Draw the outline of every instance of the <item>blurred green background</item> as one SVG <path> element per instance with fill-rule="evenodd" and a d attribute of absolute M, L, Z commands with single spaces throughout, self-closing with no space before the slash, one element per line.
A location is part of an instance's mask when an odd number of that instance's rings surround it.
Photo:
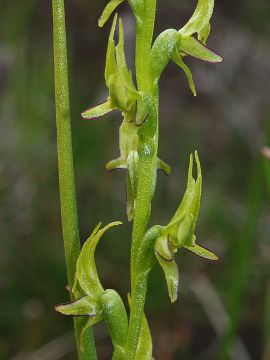
<path fill-rule="evenodd" d="M 269 205 L 270 183 L 270 162 L 261 155 L 261 148 L 270 144 L 270 0 L 236 0 L 232 1 L 218 0 L 208 45 L 220 53 L 225 59 L 222 65 L 211 65 L 188 59 L 198 90 L 198 98 L 193 98 L 183 73 L 173 64 L 169 65 L 161 79 L 161 119 L 160 156 L 172 165 L 173 171 L 169 178 L 159 174 L 151 224 L 166 224 L 174 212 L 185 189 L 189 153 L 198 149 L 203 167 L 204 183 L 201 214 L 197 233 L 198 241 L 218 254 L 220 261 L 214 264 L 202 260 L 185 251 L 179 253 L 177 259 L 181 274 L 180 298 L 174 305 L 170 304 L 162 272 L 157 266 L 151 274 L 146 308 L 154 342 L 154 355 L 157 360 L 270 359 L 270 280 L 269 275 L 270 253 L 270 218 Z M 71 320 L 54 312 L 54 305 L 68 299 L 61 229 L 57 170 L 54 99 L 51 1 L 1 0 L 0 45 L 0 253 L 0 360 L 40 360 L 75 359 Z M 104 172 L 104 164 L 118 154 L 118 140 L 119 114 L 114 114 L 102 120 L 89 122 L 81 120 L 79 112 L 107 97 L 103 76 L 109 24 L 103 29 L 97 28 L 97 21 L 107 1 L 66 0 L 66 8 L 70 73 L 71 106 L 75 165 L 81 235 L 83 241 L 99 221 L 125 220 L 125 225 L 105 236 L 97 251 L 97 264 L 104 287 L 117 289 L 125 299 L 129 288 L 129 272 L 130 227 L 125 218 L 124 172 Z M 180 28 L 190 16 L 195 6 L 195 0 L 158 0 L 156 35 L 168 27 Z M 124 19 L 126 34 L 126 48 L 129 66 L 133 67 L 134 22 L 127 5 L 123 4 L 119 10 Z M 95 330 L 99 359 L 111 359 L 111 344 L 103 325 L 96 325 Z"/>

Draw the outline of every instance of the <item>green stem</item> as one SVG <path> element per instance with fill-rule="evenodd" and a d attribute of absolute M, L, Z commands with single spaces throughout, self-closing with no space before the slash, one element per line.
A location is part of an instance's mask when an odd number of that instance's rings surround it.
<path fill-rule="evenodd" d="M 52 0 L 53 18 L 54 48 L 55 91 L 56 113 L 57 140 L 58 158 L 61 211 L 64 245 L 67 271 L 68 281 L 70 288 L 73 286 L 77 259 L 80 252 L 80 244 L 75 187 L 72 146 L 69 97 L 68 74 L 65 21 L 65 17 L 64 0 Z M 87 333 L 87 340 L 85 350 L 83 354 L 79 352 L 79 359 L 96 359 L 95 347 L 92 333 Z M 75 319 L 74 323 L 77 342 L 83 325 L 85 324 L 85 319 Z"/>
<path fill-rule="evenodd" d="M 156 0 L 144 0 L 144 16 L 141 21 L 137 21 L 136 26 L 136 76 L 138 88 L 141 91 L 149 92 L 151 86 L 150 81 L 149 73 L 150 53 L 152 45 L 156 13 Z"/>
<path fill-rule="evenodd" d="M 134 215 L 132 237 L 131 260 L 131 310 L 126 345 L 126 359 L 131 360 L 135 359 L 144 307 L 146 297 L 148 273 L 138 273 L 139 264 L 138 253 L 147 228 L 151 208 L 151 204 L 153 193 L 155 187 L 156 167 L 158 144 L 158 95 L 153 89 L 149 72 L 150 57 L 150 53 L 152 45 L 156 10 L 156 0 L 145 0 L 144 17 L 136 25 L 136 78 L 139 91 L 144 92 L 151 96 L 155 105 L 148 117 L 147 121 L 143 124 L 139 132 L 139 139 L 138 152 L 139 156 L 138 169 L 138 179 L 136 203 L 134 211 Z"/>
<path fill-rule="evenodd" d="M 134 284 L 133 294 L 132 298 L 131 307 L 131 311 L 129 323 L 129 328 L 127 337 L 126 348 L 126 360 L 131 360 L 135 359 L 137 347 L 139 339 L 142 319 L 146 297 L 147 290 L 147 286 L 148 274 L 143 274 L 137 277 Z"/>

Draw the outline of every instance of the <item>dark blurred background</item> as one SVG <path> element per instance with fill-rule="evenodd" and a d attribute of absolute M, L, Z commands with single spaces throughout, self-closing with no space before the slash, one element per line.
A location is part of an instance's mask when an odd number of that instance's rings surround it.
<path fill-rule="evenodd" d="M 162 271 L 157 266 L 151 274 L 146 310 L 154 340 L 154 355 L 157 360 L 181 359 L 185 360 L 224 359 L 245 360 L 270 359 L 270 282 L 269 275 L 270 253 L 270 215 L 269 210 L 270 178 L 269 161 L 261 156 L 261 149 L 270 143 L 270 0 L 218 0 L 212 24 L 212 33 L 207 43 L 224 57 L 223 65 L 212 65 L 191 59 L 186 59 L 193 72 L 198 92 L 197 98 L 193 98 L 183 73 L 173 64 L 169 65 L 161 79 L 161 117 L 160 156 L 172 165 L 173 171 L 169 178 L 159 174 L 151 224 L 166 224 L 174 212 L 185 189 L 189 153 L 198 149 L 202 163 L 204 178 L 202 205 L 197 233 L 198 241 L 218 254 L 220 261 L 214 264 L 197 258 L 186 251 L 180 251 L 177 258 L 181 274 L 181 286 L 178 302 L 170 304 Z M 0 0 L 1 15 L 0 28 L 0 232 L 0 360 L 40 360 L 75 359 L 71 320 L 54 312 L 54 304 L 68 300 L 60 218 L 57 165 L 54 97 L 51 1 Z M 105 173 L 104 164 L 118 154 L 118 130 L 121 115 L 115 114 L 96 122 L 81 121 L 80 112 L 108 96 L 104 81 L 104 66 L 109 24 L 103 29 L 97 28 L 97 21 L 107 0 L 66 0 L 74 154 L 81 235 L 82 242 L 99 221 L 125 220 L 126 225 L 105 235 L 97 251 L 97 264 L 104 288 L 116 288 L 125 299 L 129 288 L 129 272 L 130 227 L 125 218 L 125 178 L 122 172 Z M 180 28 L 193 12 L 196 0 L 158 0 L 156 34 L 169 27 Z M 129 67 L 133 67 L 134 23 L 129 7 L 124 3 L 119 10 L 124 19 Z M 111 344 L 103 325 L 96 325 L 95 330 L 99 359 L 111 359 Z"/>

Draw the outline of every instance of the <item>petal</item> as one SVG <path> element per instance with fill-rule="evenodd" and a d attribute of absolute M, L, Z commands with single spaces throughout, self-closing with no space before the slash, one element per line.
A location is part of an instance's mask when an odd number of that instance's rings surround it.
<path fill-rule="evenodd" d="M 126 179 L 126 207 L 127 217 L 129 222 L 133 220 L 134 211 L 135 203 L 135 195 L 132 187 L 131 180 L 129 174 L 127 174 Z"/>
<path fill-rule="evenodd" d="M 194 83 L 192 74 L 189 68 L 184 62 L 180 54 L 176 52 L 173 54 L 172 59 L 178 66 L 182 68 L 182 69 L 185 73 L 188 81 L 188 83 L 193 95 L 195 96 L 197 95 L 196 92 L 195 84 Z"/>
<path fill-rule="evenodd" d="M 162 268 L 163 269 L 166 281 L 169 295 L 170 298 L 172 303 L 176 301 L 177 299 L 179 280 L 179 275 L 178 268 L 175 261 L 173 260 L 167 260 L 162 257 L 156 252 L 156 256 L 158 261 Z"/>
<path fill-rule="evenodd" d="M 212 63 L 219 63 L 223 61 L 222 57 L 221 57 L 217 54 L 208 48 L 196 39 L 194 37 L 190 37 L 186 39 L 183 38 L 180 43 L 179 50 L 180 50 L 186 54 L 204 61 Z"/>
<path fill-rule="evenodd" d="M 169 175 L 171 172 L 171 167 L 164 161 L 159 158 L 157 158 L 157 169 L 159 169 L 163 171 L 165 175 Z"/>
<path fill-rule="evenodd" d="M 195 181 L 192 174 L 193 170 L 193 156 L 191 153 L 190 158 L 189 167 L 188 172 L 187 187 L 184 195 L 179 207 L 171 220 L 169 224 L 169 226 L 176 222 L 180 221 L 186 214 L 190 212 L 190 207 L 192 203 L 194 197 L 195 189 L 196 182 Z"/>
<path fill-rule="evenodd" d="M 194 218 L 194 222 L 196 223 L 198 216 L 200 208 L 201 195 L 202 183 L 202 177 L 200 161 L 198 155 L 197 151 L 195 151 L 195 156 L 197 171 L 197 177 L 195 185 L 194 194 L 191 205 L 190 206 L 190 212 L 193 214 Z"/>
<path fill-rule="evenodd" d="M 127 202 L 127 213 L 128 221 L 132 221 L 134 212 L 136 195 L 137 193 L 137 176 L 138 170 L 137 172 L 138 162 L 138 155 L 137 151 L 130 151 L 128 155 L 127 162 L 127 175 L 126 180 Z"/>
<path fill-rule="evenodd" d="M 120 169 L 126 169 L 127 167 L 127 166 L 126 162 L 123 161 L 121 157 L 118 158 L 110 161 L 105 165 L 106 170 L 111 171 L 111 170 Z"/>
<path fill-rule="evenodd" d="M 210 251 L 202 247 L 197 244 L 193 245 L 195 246 L 184 246 L 185 248 L 194 253 L 200 257 L 210 260 L 215 261 L 219 260 L 218 259 L 218 257 Z"/>
<path fill-rule="evenodd" d="M 116 74 L 117 70 L 116 60 L 115 55 L 115 47 L 114 36 L 116 28 L 117 20 L 117 13 L 114 17 L 113 23 L 111 29 L 108 42 L 106 57 L 105 74 L 105 79 L 107 87 L 109 87 L 109 81 L 111 76 Z"/>
<path fill-rule="evenodd" d="M 113 12 L 124 0 L 111 0 L 106 6 L 100 18 L 99 19 L 98 23 L 99 27 L 103 27 L 108 20 L 111 15 Z"/>
<path fill-rule="evenodd" d="M 214 5 L 214 0 L 198 0 L 197 6 L 193 14 L 185 26 L 179 30 L 179 33 L 184 37 L 188 37 L 194 34 L 194 33 L 198 33 L 202 31 L 209 22 L 213 13 Z"/>
<path fill-rule="evenodd" d="M 82 118 L 87 119 L 95 119 L 108 114 L 114 110 L 116 109 L 111 106 L 111 104 L 110 100 L 108 100 L 96 106 L 85 111 L 81 114 Z"/>
<path fill-rule="evenodd" d="M 210 33 L 211 27 L 210 23 L 208 23 L 205 27 L 198 32 L 198 40 L 205 45 Z"/>
<path fill-rule="evenodd" d="M 94 256 L 96 247 L 100 239 L 106 230 L 113 226 L 123 224 L 120 222 L 114 222 L 109 224 L 105 227 L 99 230 L 101 223 L 98 224 L 94 231 L 90 236 L 83 246 L 76 265 L 76 282 L 72 290 L 76 290 L 77 282 L 83 291 L 92 298 L 97 299 L 99 295 L 103 292 L 103 288 L 100 283 L 96 268 Z"/>
<path fill-rule="evenodd" d="M 156 253 L 162 258 L 167 261 L 172 261 L 173 259 L 173 254 L 170 248 L 170 247 L 167 234 L 162 236 L 159 236 L 156 241 L 155 244 L 154 248 Z"/>
<path fill-rule="evenodd" d="M 177 235 L 178 243 L 178 244 L 174 246 L 178 247 L 181 247 L 187 245 L 189 245 L 191 243 L 194 231 L 195 226 L 194 217 L 191 213 L 187 213 L 189 214 L 185 215 L 181 222 L 180 222 Z"/>
<path fill-rule="evenodd" d="M 96 315 L 99 311 L 99 306 L 97 302 L 88 296 L 85 296 L 75 301 L 64 304 L 61 304 L 55 307 L 55 310 L 60 313 L 64 315 L 77 316 L 92 316 Z"/>

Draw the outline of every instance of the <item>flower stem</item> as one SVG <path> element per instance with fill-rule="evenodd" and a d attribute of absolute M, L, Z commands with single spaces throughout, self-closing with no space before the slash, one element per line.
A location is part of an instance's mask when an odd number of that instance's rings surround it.
<path fill-rule="evenodd" d="M 67 272 L 69 287 L 72 288 L 76 269 L 76 264 L 80 251 L 80 243 L 77 210 L 75 184 L 74 175 L 71 128 L 70 117 L 69 92 L 68 79 L 67 51 L 66 42 L 65 15 L 64 0 L 52 0 L 53 18 L 54 50 L 55 89 L 56 114 L 57 142 L 60 196 L 62 224 L 64 244 Z M 95 347 L 93 337 L 90 329 L 86 336 L 87 338 L 84 354 L 79 351 L 79 356 L 80 360 L 87 359 L 96 359 Z M 84 319 L 75 319 L 74 322 L 76 339 L 78 345 L 78 338 L 85 321 Z"/>
<path fill-rule="evenodd" d="M 141 127 L 139 134 L 139 139 L 138 152 L 139 156 L 138 169 L 138 179 L 136 203 L 134 211 L 134 215 L 132 237 L 131 260 L 131 309 L 129 325 L 126 344 L 126 359 L 131 360 L 135 359 L 144 307 L 147 290 L 148 273 L 142 273 L 138 272 L 139 264 L 138 254 L 146 231 L 151 209 L 151 202 L 155 186 L 157 153 L 158 147 L 158 98 L 157 93 L 153 89 L 149 72 L 150 54 L 152 44 L 156 10 L 156 0 L 145 0 L 144 18 L 136 24 L 136 75 L 138 90 L 148 94 L 152 97 L 154 108 L 149 114 L 147 121 Z"/>

